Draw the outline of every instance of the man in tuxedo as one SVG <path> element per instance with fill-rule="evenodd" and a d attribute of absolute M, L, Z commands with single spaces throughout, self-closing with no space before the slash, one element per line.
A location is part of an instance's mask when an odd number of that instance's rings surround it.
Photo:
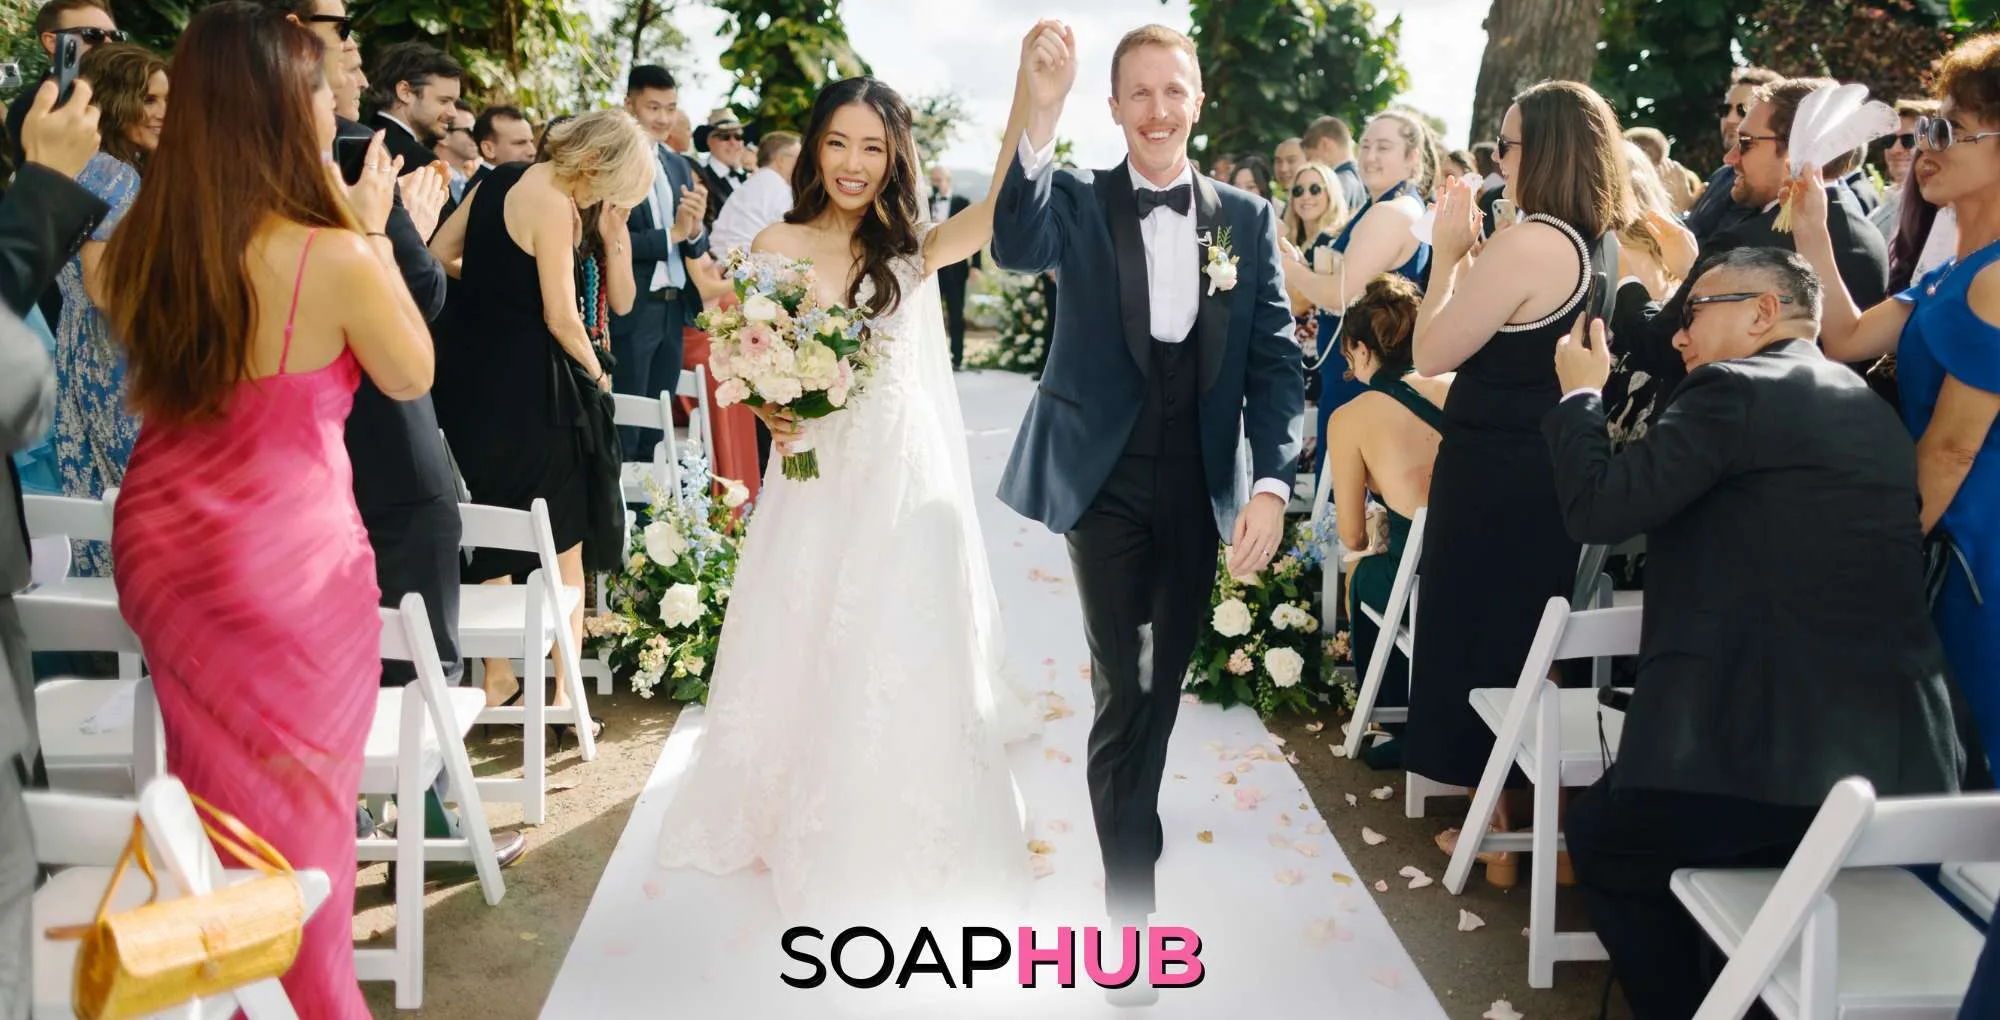
<path fill-rule="evenodd" d="M 1735 69 L 1718 110 L 1720 132 L 1725 152 L 1725 165 L 1712 175 L 1702 193 L 1682 219 L 1700 244 L 1706 245 L 1714 233 L 1752 215 L 1756 209 L 1742 206 L 1734 197 L 1736 166 L 1728 161 L 1728 155 L 1735 150 L 1741 128 L 1753 103 L 1756 90 L 1781 81 L 1783 77 L 1765 67 L 1746 67 Z"/>
<path fill-rule="evenodd" d="M 1747 115 L 1737 131 L 1746 144 L 1733 144 L 1725 159 L 1733 175 L 1731 202 L 1752 211 L 1746 218 L 1711 231 L 1691 266 L 1682 266 L 1680 275 L 1689 276 L 1710 258 L 1740 248 L 1765 247 L 1796 251 L 1794 234 L 1776 229 L 1780 195 L 1788 176 L 1788 143 L 1800 100 L 1829 81 L 1825 79 L 1788 79 L 1753 90 Z M 1628 367 L 1648 373 L 1668 390 L 1686 373 L 1673 346 L 1687 293 L 1685 286 L 1663 305 L 1654 301 L 1636 279 L 1621 281 L 1612 328 L 1615 344 L 1628 358 Z M 1851 192 L 1837 181 L 1856 157 L 1848 153 L 1827 166 L 1828 223 L 1842 277 L 1853 301 L 1865 309 L 1883 300 L 1888 283 L 1887 250 L 1882 237 L 1860 211 Z"/>
<path fill-rule="evenodd" d="M 708 205 L 703 220 L 705 229 L 712 230 L 721 210 L 738 187 L 745 183 L 749 175 L 741 169 L 744 153 L 751 140 L 744 125 L 725 108 L 714 113 L 709 123 L 693 131 L 693 144 L 703 155 L 695 161 L 695 168 L 708 195 Z"/>
<path fill-rule="evenodd" d="M 88 82 L 79 82 L 69 102 L 55 109 L 56 85 L 47 81 L 35 90 L 23 119 L 21 137 L 25 159 L 0 207 L 0 328 L 0 445 L 8 466 L 0 499 L 0 1020 L 27 1020 L 32 996 L 31 900 L 38 870 L 21 795 L 37 774 L 38 746 L 31 661 L 11 595 L 30 582 L 29 548 L 17 474 L 10 454 L 39 440 L 53 416 L 57 389 L 48 353 L 20 320 L 109 209 L 73 180 L 99 147 L 98 117 Z"/>
<path fill-rule="evenodd" d="M 1587 349 L 1577 336 L 1560 342 L 1555 361 L 1565 398 L 1543 420 L 1567 531 L 1576 542 L 1615 545 L 1643 534 L 1648 544 L 1644 633 L 1616 765 L 1570 805 L 1564 828 L 1585 902 L 1635 1014 L 1643 1020 L 1683 1020 L 1693 1014 L 1713 976 L 1702 969 L 1704 938 L 1668 888 L 1677 867 L 1774 868 L 1786 864 L 1833 784 L 1850 775 L 1864 776 L 1885 796 L 1955 792 L 1966 758 L 1956 738 L 1945 660 L 1924 596 L 1914 445 L 1892 410 L 1859 377 L 1818 350 L 1821 283 L 1799 255 L 1772 248 L 1738 248 L 1717 258 L 1693 281 L 1673 341 L 1689 372 L 1647 434 L 1613 455 L 1599 395 L 1611 365 L 1600 322 Z"/>
<path fill-rule="evenodd" d="M 631 312 L 611 318 L 611 338 L 615 363 L 613 383 L 615 392 L 652 397 L 676 387 L 682 369 L 683 329 L 692 322 L 701 304 L 687 273 L 686 262 L 708 254 L 709 242 L 704 216 L 712 197 L 697 183 L 689 163 L 666 146 L 678 107 L 677 83 L 664 66 L 638 64 L 629 74 L 625 105 L 653 141 L 660 169 L 648 200 L 633 209 L 628 220 L 635 278 L 639 293 Z M 656 429 L 620 428 L 625 461 L 644 460 L 663 435 Z"/>
<path fill-rule="evenodd" d="M 435 157 L 447 165 L 449 176 L 448 188 L 453 204 L 461 202 L 471 175 L 482 163 L 473 131 L 477 117 L 468 103 L 461 99 L 456 104 L 449 126 L 433 150 Z"/>
<path fill-rule="evenodd" d="M 378 56 L 367 99 L 375 112 L 367 124 L 384 132 L 389 154 L 403 158 L 404 174 L 437 161 L 434 149 L 452 125 L 466 72 L 456 60 L 434 46 L 414 41 L 390 45 Z"/>
<path fill-rule="evenodd" d="M 1132 31 L 1117 46 L 1111 71 L 1113 119 L 1124 129 L 1129 159 L 1105 172 L 1058 170 L 1051 165 L 1057 123 L 1076 74 L 1074 35 L 1059 22 L 1046 22 L 1023 48 L 1028 102 L 1027 129 L 997 194 L 992 248 L 995 264 L 1015 272 L 1062 276 L 1047 363 L 1001 482 L 1001 500 L 1067 539 L 1090 643 L 1095 704 L 1087 773 L 1104 868 L 1107 907 L 1115 923 L 1141 926 L 1156 907 L 1154 865 L 1165 848 L 1157 799 L 1184 672 L 1208 614 L 1220 538 L 1229 542 L 1228 567 L 1239 577 L 1261 572 L 1277 549 L 1302 442 L 1303 372 L 1283 283 L 1271 203 L 1199 175 L 1187 157 L 1187 141 L 1200 116 L 1202 97 L 1194 42 L 1178 31 L 1155 25 Z M 1148 1002 L 1152 990 L 1139 986 L 1114 994 L 1114 1002 Z M 1211 256 L 1233 264 L 1204 279 Z"/>
<path fill-rule="evenodd" d="M 954 370 L 963 368 L 964 339 L 966 330 L 965 303 L 971 267 L 969 260 L 944 267 L 937 274 L 947 322 Z M 932 167 L 929 173 L 931 192 L 929 216 L 932 221 L 942 223 L 971 205 L 968 199 L 953 192 L 950 170 L 942 165 Z"/>
<path fill-rule="evenodd" d="M 1353 157 L 1353 135 L 1350 126 L 1338 116 L 1323 116 L 1312 121 L 1301 138 L 1309 161 L 1333 169 L 1350 211 L 1359 210 L 1370 198 Z"/>

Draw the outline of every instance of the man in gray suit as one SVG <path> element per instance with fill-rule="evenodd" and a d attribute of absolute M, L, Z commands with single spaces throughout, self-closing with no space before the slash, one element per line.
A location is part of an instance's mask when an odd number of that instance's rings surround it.
<path fill-rule="evenodd" d="M 8 309 L 0 314 L 0 444 L 9 456 L 0 503 L 0 1020 L 25 1020 L 30 1009 L 32 981 L 30 906 L 37 868 L 20 792 L 31 776 L 38 751 L 30 660 L 10 594 L 29 584 L 30 564 L 18 482 L 10 454 L 38 440 L 52 419 L 56 391 L 52 367 L 45 350 L 19 319 L 104 215 L 106 207 L 73 181 L 98 146 L 98 111 L 90 105 L 89 85 L 80 81 L 63 109 L 53 109 L 57 90 L 53 82 L 42 85 L 22 126 L 26 161 L 0 205 L 0 298 Z"/>

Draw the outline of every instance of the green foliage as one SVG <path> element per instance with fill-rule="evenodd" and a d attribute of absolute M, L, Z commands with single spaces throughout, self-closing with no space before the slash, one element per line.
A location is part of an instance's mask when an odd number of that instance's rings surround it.
<path fill-rule="evenodd" d="M 1872 97 L 1890 101 L 1927 94 L 1927 70 L 1954 42 L 1949 13 L 1924 7 L 1916 0 L 1766 0 L 1756 20 L 1772 28 L 1744 41 L 1745 54 L 1752 61 L 1794 76 L 1824 75 L 1869 86 Z"/>
<path fill-rule="evenodd" d="M 1038 378 L 1045 365 L 1049 341 L 1053 330 L 1053 316 L 1048 306 L 1040 277 L 1024 275 L 989 269 L 982 273 L 981 298 L 968 313 L 977 312 L 984 321 L 979 324 L 995 330 L 998 338 L 990 345 L 975 345 L 968 352 L 968 362 L 974 368 L 991 368 L 1023 373 Z"/>
<path fill-rule="evenodd" d="M 829 82 L 869 73 L 869 68 L 849 43 L 837 0 L 713 0 L 714 6 L 728 15 L 725 29 L 733 38 L 719 59 L 723 69 L 735 75 L 736 85 L 729 97 L 731 104 L 750 108 L 761 133 L 776 130 L 804 131 L 816 94 Z"/>
<path fill-rule="evenodd" d="M 689 40 L 676 24 L 672 16 L 680 6 L 679 0 L 622 0 L 609 22 L 590 36 L 590 66 L 582 87 L 587 106 L 622 101 L 624 82 L 632 67 L 639 64 L 660 64 L 679 74 L 681 58 L 687 55 Z"/>
<path fill-rule="evenodd" d="M 1292 525 L 1292 544 L 1261 574 L 1245 583 L 1229 575 L 1226 548 L 1218 554 L 1210 617 L 1205 622 L 1182 687 L 1203 701 L 1229 706 L 1247 703 L 1266 718 L 1281 713 L 1303 714 L 1346 701 L 1339 678 L 1327 665 L 1327 643 L 1321 635 L 1316 600 L 1321 587 L 1323 556 L 1331 541 L 1331 514 L 1317 524 L 1303 520 Z"/>
<path fill-rule="evenodd" d="M 446 49 L 467 69 L 469 95 L 512 102 L 537 120 L 577 109 L 583 96 L 599 93 L 609 75 L 589 60 L 589 21 L 578 7 L 567 0 L 353 0 L 349 7 L 368 55 L 391 43 L 418 39 Z"/>
<path fill-rule="evenodd" d="M 110 6 L 117 26 L 131 36 L 132 41 L 163 55 L 170 55 L 181 32 L 198 8 L 206 5 L 200 0 L 111 0 Z M 37 75 L 47 65 L 37 45 Z M 39 3 L 23 3 L 31 20 Z"/>
<path fill-rule="evenodd" d="M 1204 164 L 1217 153 L 1267 153 L 1280 139 L 1299 134 L 1313 118 L 1334 113 L 1354 124 L 1379 111 L 1409 86 L 1409 77 L 1399 58 L 1401 16 L 1378 26 L 1377 8 L 1365 0 L 1191 0 L 1192 34 L 1200 53 L 1206 102 L 1201 125 L 1207 132 L 1197 156 Z"/>
<path fill-rule="evenodd" d="M 1733 66 L 1732 42 L 1750 34 L 1749 19 L 1759 0 L 1606 0 L 1602 42 L 1593 82 L 1627 126 L 1652 125 L 1676 140 L 1675 159 L 1701 173 L 1720 165 L 1723 151 L 1715 108 L 1722 97 Z"/>

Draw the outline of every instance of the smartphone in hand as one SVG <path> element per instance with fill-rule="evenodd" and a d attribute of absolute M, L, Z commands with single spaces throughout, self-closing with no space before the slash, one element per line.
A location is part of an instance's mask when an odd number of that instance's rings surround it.
<path fill-rule="evenodd" d="M 54 73 L 58 86 L 57 107 L 63 106 L 72 95 L 83 53 L 82 39 L 74 33 L 62 32 L 55 35 Z"/>
<path fill-rule="evenodd" d="M 346 183 L 350 186 L 357 184 L 361 178 L 365 168 L 366 158 L 372 139 L 369 135 L 358 137 L 339 137 L 335 139 L 333 148 L 335 160 Z"/>

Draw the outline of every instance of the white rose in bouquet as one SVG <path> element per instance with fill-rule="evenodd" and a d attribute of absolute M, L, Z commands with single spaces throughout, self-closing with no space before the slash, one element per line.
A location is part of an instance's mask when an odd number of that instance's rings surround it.
<path fill-rule="evenodd" d="M 752 294 L 742 302 L 742 313 L 745 319 L 750 322 L 768 323 L 776 320 L 783 309 L 776 301 L 762 294 Z"/>
<path fill-rule="evenodd" d="M 805 387 L 822 390 L 830 388 L 838 378 L 839 358 L 831 348 L 813 341 L 807 341 L 798 348 L 795 363 L 795 373 Z"/>
<path fill-rule="evenodd" d="M 1263 658 L 1265 668 L 1278 688 L 1289 688 L 1299 684 L 1304 666 L 1303 657 L 1294 649 L 1281 647 L 1268 650 Z"/>
<path fill-rule="evenodd" d="M 687 550 L 687 543 L 679 531 L 670 521 L 657 520 L 648 524 L 642 533 L 645 554 L 664 568 L 671 568 L 678 560 L 679 556 Z"/>
<path fill-rule="evenodd" d="M 1242 600 L 1233 598 L 1224 601 L 1216 606 L 1212 618 L 1212 625 L 1215 631 L 1223 637 L 1232 638 L 1243 636 L 1249 632 L 1254 622 L 1253 616 L 1247 606 Z"/>
<path fill-rule="evenodd" d="M 756 380 L 756 390 L 767 402 L 782 405 L 798 400 L 803 395 L 804 389 L 799 379 L 791 376 L 774 372 Z"/>
<path fill-rule="evenodd" d="M 703 609 L 697 588 L 692 584 L 680 583 L 672 586 L 663 593 L 660 604 L 661 621 L 668 629 L 675 629 L 691 625 L 700 619 Z"/>
<path fill-rule="evenodd" d="M 716 392 L 716 401 L 718 405 L 726 407 L 741 403 L 751 395 L 750 386 L 740 379 L 732 378 L 718 385 Z"/>
<path fill-rule="evenodd" d="M 1271 621 L 1274 628 L 1281 630 L 1307 630 L 1313 622 L 1313 618 L 1305 611 L 1289 603 L 1283 603 L 1276 607 L 1271 614 Z"/>

